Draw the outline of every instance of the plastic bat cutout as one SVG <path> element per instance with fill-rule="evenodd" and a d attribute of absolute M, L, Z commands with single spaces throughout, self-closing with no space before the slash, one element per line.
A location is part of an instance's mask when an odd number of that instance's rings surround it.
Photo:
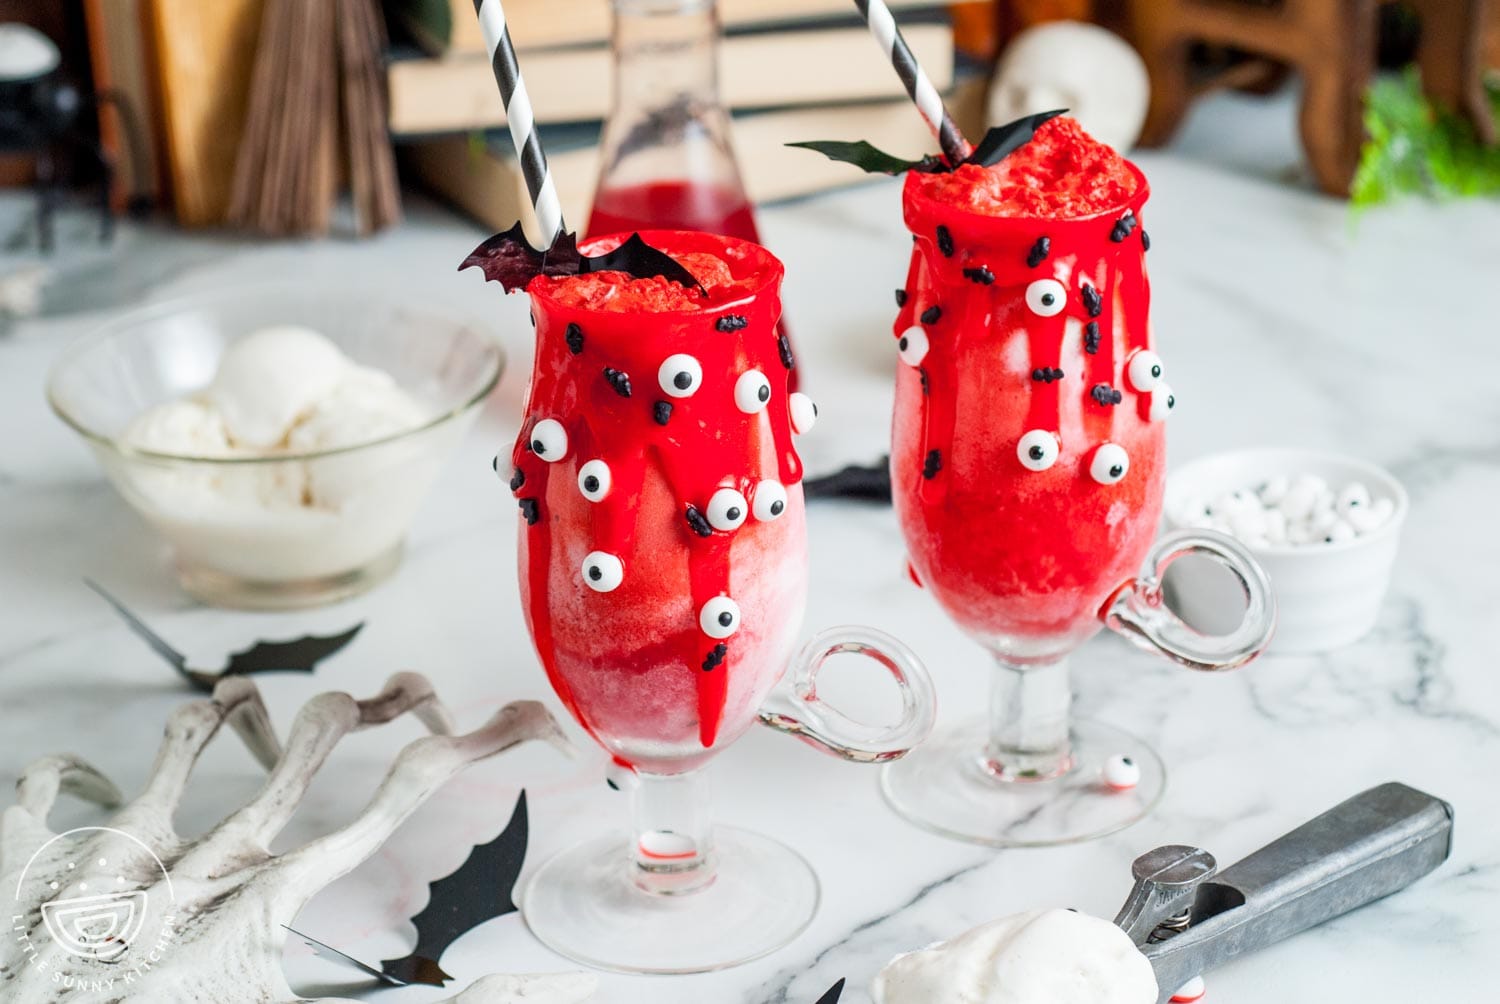
<path fill-rule="evenodd" d="M 840 979 L 837 983 L 826 992 L 819 1000 L 816 1004 L 839 1004 L 843 990 L 845 986 L 845 979 Z"/>
<path fill-rule="evenodd" d="M 389 986 L 420 984 L 443 986 L 452 978 L 439 965 L 444 951 L 468 931 L 492 919 L 517 911 L 513 893 L 526 857 L 529 829 L 526 795 L 522 791 L 507 827 L 492 841 L 475 847 L 458 870 L 429 884 L 429 904 L 411 920 L 417 931 L 417 942 L 411 954 L 399 959 L 383 961 L 378 969 L 291 928 L 286 928 L 321 953 L 340 959 Z"/>
<path fill-rule="evenodd" d="M 804 493 L 808 499 L 829 499 L 840 498 L 889 504 L 892 500 L 892 489 L 888 458 L 882 458 L 878 463 L 871 465 L 849 465 L 834 473 L 804 481 Z"/>
<path fill-rule="evenodd" d="M 460 271 L 470 267 L 479 267 L 488 280 L 501 282 L 507 293 L 522 290 L 538 275 L 565 276 L 611 271 L 624 272 L 636 278 L 662 277 L 685 286 L 702 290 L 702 286 L 690 272 L 670 256 L 646 243 L 638 234 L 634 234 L 616 249 L 594 257 L 583 255 L 578 249 L 576 232 L 559 234 L 550 248 L 543 250 L 534 249 L 526 238 L 522 224 L 518 222 L 510 230 L 487 239 L 465 258 L 459 267 Z"/>
<path fill-rule="evenodd" d="M 188 667 L 186 656 L 179 652 L 142 621 L 120 601 L 96 582 L 85 579 L 85 583 L 111 605 L 133 631 L 198 690 L 210 694 L 218 681 L 228 676 L 270 672 L 313 672 L 319 662 L 344 649 L 364 627 L 364 621 L 337 636 L 305 636 L 291 641 L 259 641 L 247 649 L 231 654 L 224 670 L 215 673 Z"/>
<path fill-rule="evenodd" d="M 922 173 L 944 173 L 955 169 L 942 158 L 929 155 L 915 161 L 907 160 L 881 151 L 865 141 L 810 141 L 786 144 L 822 153 L 831 160 L 849 163 L 869 173 L 896 175 L 912 170 Z M 1063 109 L 1034 114 L 989 130 L 963 164 L 974 164 L 986 167 L 994 166 L 1028 142 L 1041 125 L 1067 111 Z"/>

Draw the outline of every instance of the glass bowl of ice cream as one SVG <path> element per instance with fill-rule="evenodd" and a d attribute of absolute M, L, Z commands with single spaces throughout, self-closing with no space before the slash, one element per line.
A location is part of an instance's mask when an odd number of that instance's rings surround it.
<path fill-rule="evenodd" d="M 70 347 L 51 372 L 47 393 L 54 411 L 87 441 L 117 491 L 172 544 L 181 584 L 189 593 L 218 606 L 289 608 L 332 602 L 368 588 L 395 571 L 408 527 L 444 463 L 468 429 L 504 366 L 498 341 L 480 325 L 361 288 L 305 283 L 276 283 L 233 287 L 185 297 L 120 315 Z"/>

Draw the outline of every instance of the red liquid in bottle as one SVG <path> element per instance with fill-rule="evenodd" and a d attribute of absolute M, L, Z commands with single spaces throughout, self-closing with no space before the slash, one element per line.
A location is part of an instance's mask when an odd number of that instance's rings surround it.
<path fill-rule="evenodd" d="M 597 191 L 584 239 L 648 229 L 695 231 L 742 239 L 759 244 L 760 240 L 751 205 L 742 192 L 721 187 L 696 184 L 684 179 L 651 182 Z M 788 335 L 788 329 L 784 318 L 776 325 L 778 335 Z M 800 382 L 795 369 L 791 375 L 791 390 L 797 390 Z"/>
<path fill-rule="evenodd" d="M 698 231 L 732 237 L 759 243 L 759 238 L 751 207 L 743 195 L 727 189 L 697 185 L 684 180 L 653 182 L 625 187 L 602 190 L 597 194 L 587 229 L 586 238 L 645 229 L 660 229 Z"/>

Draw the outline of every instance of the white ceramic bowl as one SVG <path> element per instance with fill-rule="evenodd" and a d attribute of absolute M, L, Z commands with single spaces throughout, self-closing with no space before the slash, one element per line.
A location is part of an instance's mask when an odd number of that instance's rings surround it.
<path fill-rule="evenodd" d="M 1324 652 L 1358 641 L 1374 627 L 1389 583 L 1409 500 L 1403 486 L 1388 472 L 1373 464 L 1341 455 L 1289 448 L 1260 448 L 1211 455 L 1188 464 L 1169 475 L 1164 510 L 1169 528 L 1185 528 L 1175 516 L 1190 498 L 1212 498 L 1240 489 L 1255 489 L 1272 477 L 1314 474 L 1326 479 L 1334 489 L 1355 480 L 1366 484 L 1373 499 L 1389 498 L 1395 507 L 1390 520 L 1372 532 L 1344 542 L 1250 547 L 1268 574 L 1278 602 L 1278 627 L 1269 651 L 1281 654 Z M 1169 604 L 1188 622 L 1201 630 L 1216 631 L 1239 622 L 1244 603 L 1237 585 L 1211 563 L 1185 559 L 1174 564 L 1165 581 Z"/>
<path fill-rule="evenodd" d="M 367 588 L 396 569 L 408 527 L 441 468 L 475 418 L 479 404 L 495 385 L 504 361 L 497 341 L 484 327 L 365 287 L 330 288 L 323 283 L 285 282 L 226 287 L 122 314 L 70 347 L 52 370 L 47 393 L 55 412 L 86 439 L 117 491 L 173 544 L 180 582 L 193 595 L 217 605 L 263 608 L 299 607 L 331 602 Z M 158 453 L 134 447 L 121 439 L 129 423 L 150 407 L 196 393 L 211 382 L 225 347 L 244 334 L 278 323 L 300 325 L 324 334 L 355 362 L 383 370 L 424 407 L 430 419 L 419 427 L 371 441 L 334 449 L 251 457 L 209 457 Z M 321 488 L 317 505 L 307 504 L 304 494 L 315 484 Z"/>

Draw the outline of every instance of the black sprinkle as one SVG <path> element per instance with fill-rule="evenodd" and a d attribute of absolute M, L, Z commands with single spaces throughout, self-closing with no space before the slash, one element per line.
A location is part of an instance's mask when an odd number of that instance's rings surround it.
<path fill-rule="evenodd" d="M 742 315 L 727 314 L 719 318 L 715 323 L 715 327 L 719 332 L 730 333 L 739 331 L 748 326 L 748 320 Z"/>
<path fill-rule="evenodd" d="M 579 354 L 583 351 L 584 345 L 584 338 L 583 333 L 579 325 L 575 323 L 571 323 L 567 325 L 566 334 L 566 341 L 571 353 L 575 355 Z"/>
<path fill-rule="evenodd" d="M 654 420 L 658 425 L 665 426 L 669 423 L 673 409 L 672 403 L 660 400 L 654 403 L 653 412 L 653 416 Z"/>
<path fill-rule="evenodd" d="M 1151 240 L 1148 233 L 1142 227 L 1141 232 L 1141 238 L 1143 250 L 1148 252 L 1151 248 Z"/>
<path fill-rule="evenodd" d="M 981 266 L 977 268 L 963 269 L 963 275 L 972 281 L 987 286 L 993 284 L 995 280 L 993 273 L 989 270 L 987 266 Z"/>
<path fill-rule="evenodd" d="M 937 305 L 933 305 L 926 310 L 921 314 L 920 319 L 923 324 L 929 325 L 937 323 L 940 319 L 942 315 L 942 308 Z"/>
<path fill-rule="evenodd" d="M 727 645 L 723 643 L 719 643 L 711 650 L 703 662 L 702 667 L 705 672 L 711 672 L 722 664 L 727 654 Z"/>
<path fill-rule="evenodd" d="M 620 789 L 619 787 L 613 780 L 606 778 L 606 784 L 610 789 L 618 792 Z"/>
<path fill-rule="evenodd" d="M 1051 383 L 1063 379 L 1065 373 L 1059 368 L 1040 367 L 1033 369 L 1031 376 L 1034 381 L 1040 382 Z"/>
<path fill-rule="evenodd" d="M 1120 404 L 1123 399 L 1123 393 L 1107 384 L 1099 384 L 1090 389 L 1091 398 L 1102 406 L 1111 406 Z"/>
<path fill-rule="evenodd" d="M 930 383 L 928 371 L 923 367 L 919 367 L 919 374 L 922 392 L 924 396 L 928 395 L 930 391 Z"/>
<path fill-rule="evenodd" d="M 499 457 L 497 454 L 492 460 L 492 469 L 498 476 Z"/>
<path fill-rule="evenodd" d="M 534 525 L 540 520 L 540 510 L 537 500 L 533 498 L 521 498 L 518 502 L 519 507 L 528 525 Z"/>
<path fill-rule="evenodd" d="M 1115 225 L 1111 233 L 1111 240 L 1116 243 L 1120 243 L 1127 239 L 1137 226 L 1137 222 L 1132 212 L 1127 212 Z"/>
<path fill-rule="evenodd" d="M 1100 347 L 1101 339 L 1101 335 L 1099 325 L 1097 321 L 1089 321 L 1085 328 L 1085 351 L 1089 354 L 1097 354 Z"/>
<path fill-rule="evenodd" d="M 791 370 L 795 368 L 796 362 L 789 338 L 784 332 L 778 336 L 778 350 L 781 362 L 786 370 Z"/>
<path fill-rule="evenodd" d="M 906 290 L 899 288 L 895 290 L 895 301 L 898 308 L 904 307 L 907 301 L 908 295 Z"/>
<path fill-rule="evenodd" d="M 1030 250 L 1027 257 L 1027 265 L 1032 268 L 1036 268 L 1046 260 L 1050 253 L 1050 237 L 1039 237 Z"/>
<path fill-rule="evenodd" d="M 934 449 L 927 454 L 924 462 L 923 471 L 923 475 L 924 479 L 930 480 L 935 477 L 942 467 L 942 460 L 940 450 Z"/>
<path fill-rule="evenodd" d="M 530 312 L 529 314 L 531 326 L 534 328 L 536 327 L 536 318 L 534 312 Z"/>
<path fill-rule="evenodd" d="M 686 507 L 685 516 L 690 528 L 701 537 L 708 537 L 712 535 L 713 530 L 711 525 L 701 511 L 692 505 Z"/>
<path fill-rule="evenodd" d="M 1090 317 L 1098 317 L 1102 311 L 1103 304 L 1102 297 L 1096 289 L 1090 284 L 1084 284 L 1081 289 L 1081 297 L 1084 305 Z"/>
<path fill-rule="evenodd" d="M 523 471 L 519 468 L 515 468 L 509 483 L 510 487 L 513 492 L 518 491 L 524 484 L 526 479 Z"/>
<path fill-rule="evenodd" d="M 604 367 L 602 372 L 604 377 L 620 397 L 631 398 L 632 390 L 630 379 L 627 373 L 608 367 Z"/>
<path fill-rule="evenodd" d="M 943 225 L 938 225 L 936 229 L 936 238 L 938 247 L 941 253 L 946 257 L 951 257 L 954 253 L 954 243 L 951 233 L 947 227 Z"/>

